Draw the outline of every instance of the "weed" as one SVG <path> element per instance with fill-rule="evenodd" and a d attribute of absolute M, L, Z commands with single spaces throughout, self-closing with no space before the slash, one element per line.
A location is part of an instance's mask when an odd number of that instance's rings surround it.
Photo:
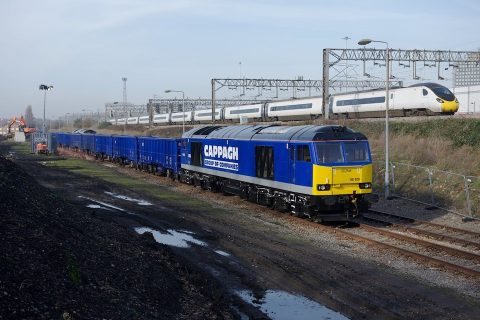
<path fill-rule="evenodd" d="M 80 285 L 82 281 L 79 267 L 78 267 L 75 259 L 73 255 L 68 255 L 67 260 L 67 272 L 70 279 L 76 285 Z"/>

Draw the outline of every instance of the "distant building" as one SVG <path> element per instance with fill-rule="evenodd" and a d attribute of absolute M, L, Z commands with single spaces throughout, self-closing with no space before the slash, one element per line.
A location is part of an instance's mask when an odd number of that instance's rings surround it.
<path fill-rule="evenodd" d="M 480 63 L 460 63 L 456 66 L 455 66 L 453 71 L 454 87 L 459 88 L 457 87 L 471 86 L 480 85 Z M 479 53 L 474 54 L 476 55 L 480 55 L 480 50 Z M 469 57 L 474 59 L 478 57 Z"/>
<path fill-rule="evenodd" d="M 468 86 L 456 87 L 451 90 L 455 95 L 459 102 L 459 109 L 457 113 L 461 114 L 462 113 L 480 113 L 480 85 L 466 85 Z"/>

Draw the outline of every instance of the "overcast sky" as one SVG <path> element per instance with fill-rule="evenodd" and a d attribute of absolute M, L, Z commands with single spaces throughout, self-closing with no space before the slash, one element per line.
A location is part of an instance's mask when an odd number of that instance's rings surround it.
<path fill-rule="evenodd" d="M 128 102 L 144 104 L 155 94 L 159 97 L 174 97 L 163 92 L 167 89 L 183 90 L 188 98 L 210 98 L 210 79 L 235 77 L 292 79 L 300 75 L 307 79 L 322 79 L 322 48 L 358 48 L 357 41 L 365 37 L 389 42 L 391 48 L 406 49 L 478 50 L 480 46 L 479 18 L 480 4 L 479 0 L 435 1 L 381 1 L 263 0 L 51 0 L 0 0 L 0 118 L 23 114 L 27 106 L 31 104 L 35 117 L 43 117 L 43 93 L 38 88 L 39 84 L 53 85 L 54 89 L 47 93 L 46 115 L 52 118 L 83 110 L 104 110 L 104 102 L 122 101 L 123 77 L 127 77 Z M 369 47 L 385 48 L 381 44 Z M 347 42 L 341 38 L 351 37 Z"/>

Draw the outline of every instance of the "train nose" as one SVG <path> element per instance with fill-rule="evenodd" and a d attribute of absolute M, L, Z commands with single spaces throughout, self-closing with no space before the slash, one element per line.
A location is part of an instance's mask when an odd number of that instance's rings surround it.
<path fill-rule="evenodd" d="M 442 113 L 452 113 L 457 112 L 459 107 L 459 103 L 457 99 L 456 99 L 452 101 L 443 101 L 441 104 L 441 109 Z"/>

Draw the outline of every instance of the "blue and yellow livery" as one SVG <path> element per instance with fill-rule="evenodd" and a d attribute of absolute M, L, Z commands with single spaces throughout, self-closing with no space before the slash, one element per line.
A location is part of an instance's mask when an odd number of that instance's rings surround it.
<path fill-rule="evenodd" d="M 52 141 L 57 141 L 59 147 L 79 150 L 96 155 L 98 159 L 109 160 L 157 174 L 166 175 L 183 182 L 216 192 L 238 195 L 251 201 L 319 221 L 346 220 L 356 215 L 379 198 L 372 193 L 372 160 L 367 138 L 362 134 L 342 126 L 298 126 L 247 125 L 243 126 L 208 126 L 195 128 L 185 133 L 182 138 L 174 139 L 170 138 L 66 133 L 50 133 Z"/>
<path fill-rule="evenodd" d="M 364 135 L 342 126 L 296 126 L 248 125 L 223 127 L 210 126 L 193 129 L 183 135 L 184 147 L 182 151 L 181 170 L 180 175 L 185 182 L 216 191 L 235 194 L 258 203 L 321 221 L 349 219 L 378 199 L 372 192 L 372 162 L 368 141 Z"/>

